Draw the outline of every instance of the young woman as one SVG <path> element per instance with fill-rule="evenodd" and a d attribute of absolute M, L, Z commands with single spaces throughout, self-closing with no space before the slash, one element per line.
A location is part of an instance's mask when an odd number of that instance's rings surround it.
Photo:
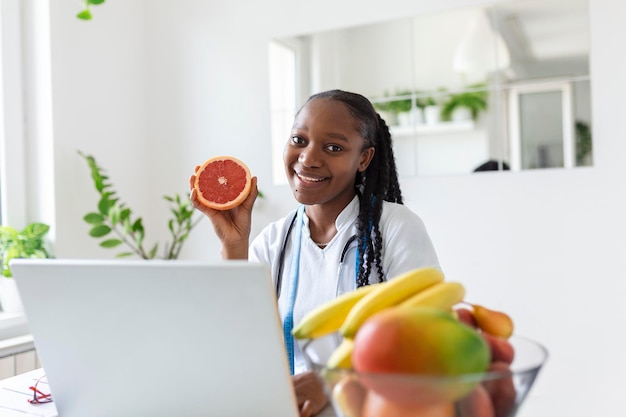
<path fill-rule="evenodd" d="M 425 266 L 438 266 L 437 256 L 423 223 L 417 215 L 403 205 L 388 126 L 376 112 L 370 101 L 361 95 L 339 90 L 333 90 L 312 95 L 296 115 L 291 133 L 284 151 L 284 161 L 287 178 L 300 208 L 268 226 L 249 244 L 252 207 L 257 195 L 257 179 L 253 178 L 252 192 L 242 205 L 229 211 L 217 211 L 202 206 L 192 189 L 191 200 L 195 206 L 209 217 L 222 244 L 222 256 L 226 259 L 245 259 L 269 264 L 275 282 L 280 312 L 285 326 L 285 336 L 302 417 L 307 417 L 321 410 L 326 403 L 326 398 L 316 379 L 308 370 L 297 343 L 289 340 L 290 329 L 311 309 L 341 293 L 372 283 L 390 279 L 408 270 Z"/>

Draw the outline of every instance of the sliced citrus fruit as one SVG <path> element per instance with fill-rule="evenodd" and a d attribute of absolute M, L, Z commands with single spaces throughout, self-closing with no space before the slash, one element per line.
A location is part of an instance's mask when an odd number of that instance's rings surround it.
<path fill-rule="evenodd" d="M 218 156 L 209 159 L 203 163 L 197 171 L 194 186 L 196 190 L 198 199 L 205 206 L 219 210 L 229 210 L 239 205 L 245 200 L 249 193 L 251 188 L 251 175 L 249 169 L 242 161 L 230 156 Z"/>

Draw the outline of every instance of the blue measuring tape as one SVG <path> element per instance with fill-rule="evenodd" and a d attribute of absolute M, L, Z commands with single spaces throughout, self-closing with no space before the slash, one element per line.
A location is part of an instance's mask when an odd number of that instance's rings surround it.
<path fill-rule="evenodd" d="M 303 220 L 304 207 L 302 204 L 298 209 L 296 219 L 296 225 L 294 237 L 294 242 L 291 259 L 291 278 L 287 312 L 283 321 L 283 331 L 285 344 L 290 368 L 291 375 L 295 373 L 294 352 L 294 342 L 292 333 L 293 325 L 293 312 L 297 294 L 299 273 L 301 241 Z"/>
<path fill-rule="evenodd" d="M 297 294 L 299 277 L 300 259 L 302 231 L 303 225 L 304 205 L 301 205 L 298 209 L 294 219 L 295 223 L 295 228 L 294 232 L 291 258 L 289 298 L 288 299 L 287 311 L 283 320 L 283 335 L 291 374 L 295 374 L 294 341 L 292 333 L 294 323 L 293 320 L 293 313 Z M 351 243 L 357 238 L 354 234 L 347 242 L 342 252 L 337 275 L 338 283 L 341 278 L 342 267 L 346 254 Z M 360 265 L 360 251 L 365 249 L 365 243 L 362 250 L 358 246 L 355 255 L 355 262 L 356 266 L 355 275 L 355 285 L 358 274 Z"/>

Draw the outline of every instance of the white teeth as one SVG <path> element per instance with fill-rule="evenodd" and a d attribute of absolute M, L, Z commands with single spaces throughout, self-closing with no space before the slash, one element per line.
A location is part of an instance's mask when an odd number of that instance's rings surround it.
<path fill-rule="evenodd" d="M 313 182 L 320 182 L 324 180 L 324 178 L 311 178 L 303 176 L 299 174 L 296 174 L 298 177 L 304 181 Z"/>

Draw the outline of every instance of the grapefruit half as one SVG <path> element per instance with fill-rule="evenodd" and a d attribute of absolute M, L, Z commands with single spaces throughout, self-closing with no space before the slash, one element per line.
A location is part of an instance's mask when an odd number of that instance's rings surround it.
<path fill-rule="evenodd" d="M 242 161 L 230 156 L 219 156 L 208 159 L 204 162 L 197 171 L 194 186 L 199 201 L 207 207 L 219 210 L 229 210 L 239 205 L 245 200 L 249 193 L 251 188 L 251 175 L 249 169 Z"/>

